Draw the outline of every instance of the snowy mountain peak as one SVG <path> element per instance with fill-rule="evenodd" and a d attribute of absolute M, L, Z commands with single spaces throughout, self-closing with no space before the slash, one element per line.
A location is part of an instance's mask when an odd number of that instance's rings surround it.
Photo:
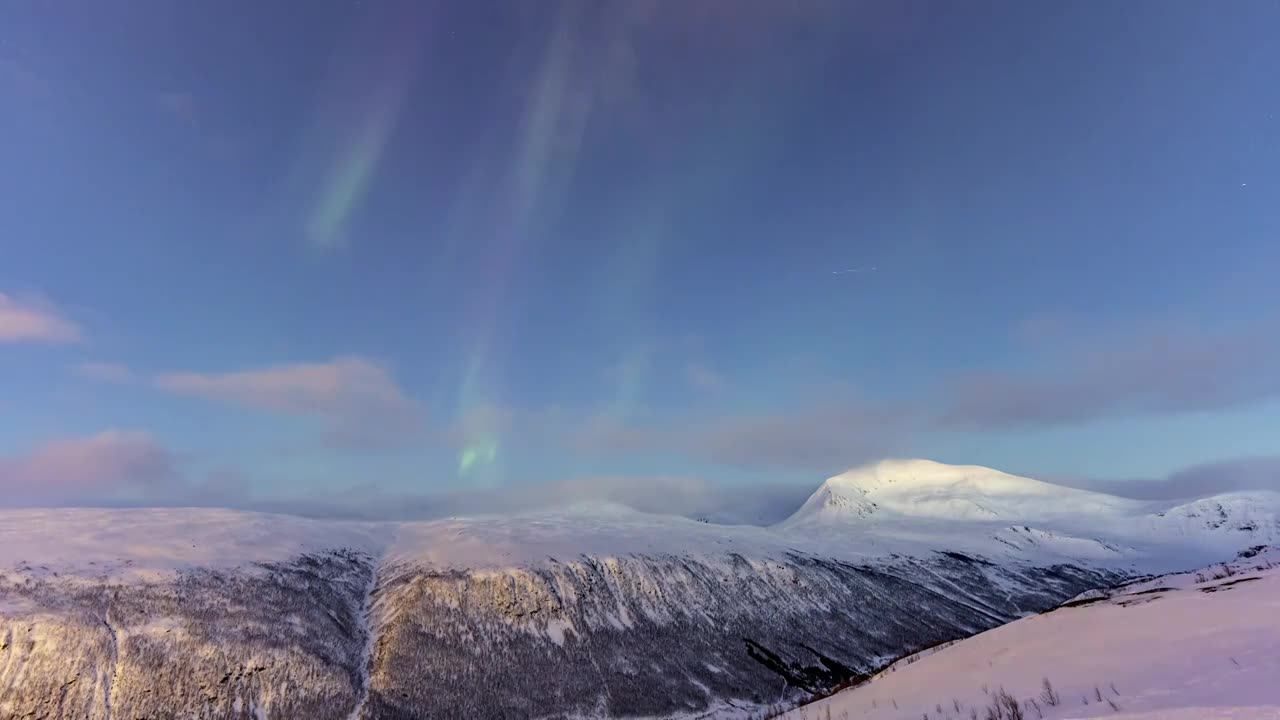
<path fill-rule="evenodd" d="M 1261 491 L 1229 493 L 1179 504 L 1146 502 L 1052 484 L 979 466 L 956 466 L 925 460 L 888 460 L 849 470 L 824 482 L 799 510 L 781 524 L 782 529 L 821 538 L 834 537 L 849 529 L 858 531 L 864 540 L 907 542 L 944 538 L 949 546 L 989 555 L 1001 553 L 1048 553 L 1103 562 L 1143 554 L 1136 548 L 1169 543 L 1185 547 L 1180 552 L 1219 554 L 1244 545 L 1280 542 L 1280 494 Z M 968 545 L 961 538 L 986 538 Z"/>
<path fill-rule="evenodd" d="M 1157 514 L 1167 523 L 1176 525 L 1185 534 L 1212 533 L 1234 535 L 1246 534 L 1255 538 L 1257 542 L 1273 543 L 1280 542 L 1280 493 L 1269 491 L 1247 491 L 1222 494 L 1181 504 Z"/>
<path fill-rule="evenodd" d="M 979 466 L 946 464 L 924 459 L 893 459 L 855 468 L 828 479 L 785 524 L 876 517 L 883 515 L 965 521 L 1030 520 L 1067 513 L 1074 514 L 1131 510 L 1134 502 L 1110 496 L 1064 487 Z"/>
<path fill-rule="evenodd" d="M 991 468 L 969 465 L 951 465 L 925 459 L 889 459 L 852 469 L 827 480 L 827 484 L 836 487 L 854 489 L 866 494 L 881 490 L 890 491 L 963 486 L 977 493 L 997 493 L 1020 492 L 1025 494 L 1052 493 L 1063 488 L 1028 478 L 1011 475 Z"/>

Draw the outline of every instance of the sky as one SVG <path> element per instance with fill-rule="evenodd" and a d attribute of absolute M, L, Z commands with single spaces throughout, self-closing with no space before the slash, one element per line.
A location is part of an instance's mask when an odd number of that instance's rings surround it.
<path fill-rule="evenodd" d="M 892 455 L 978 465 L 1080 484 L 1113 483 L 1138 496 L 1280 486 L 1280 54 L 1277 3 L 848 2 L 843 0 L 482 3 L 319 0 L 309 4 L 141 1 L 0 4 L 0 488 L 8 505 L 212 504 L 353 515 L 499 507 L 600 498 L 689 514 L 770 515 L 844 468 Z"/>

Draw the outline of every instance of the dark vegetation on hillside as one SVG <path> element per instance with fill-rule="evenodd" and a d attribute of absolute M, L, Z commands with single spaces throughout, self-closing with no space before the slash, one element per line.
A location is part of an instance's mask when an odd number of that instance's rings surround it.
<path fill-rule="evenodd" d="M 409 564 L 377 566 L 367 555 L 338 551 L 230 571 L 200 570 L 170 580 L 121 585 L 24 570 L 0 578 L 0 717 L 86 718 L 253 717 L 260 707 L 272 717 L 340 719 L 362 706 L 360 717 L 384 719 L 435 717 L 518 718 L 582 715 L 653 716 L 792 703 L 859 680 L 891 658 L 982 630 L 1117 578 L 1069 566 L 1003 568 L 979 559 L 942 554 L 926 560 L 897 557 L 862 566 L 798 554 L 779 559 L 748 558 L 741 555 L 582 557 L 520 569 L 446 571 Z M 370 606 L 374 641 L 367 661 L 366 608 Z M 367 594 L 376 570 L 376 590 Z"/>

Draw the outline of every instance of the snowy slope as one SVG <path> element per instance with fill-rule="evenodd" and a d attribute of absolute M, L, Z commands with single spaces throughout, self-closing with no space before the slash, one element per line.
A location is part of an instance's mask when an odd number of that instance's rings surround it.
<path fill-rule="evenodd" d="M 910 554 L 941 545 L 991 558 L 1038 558 L 1039 563 L 1058 558 L 1073 558 L 1145 571 L 1166 571 L 1230 554 L 1244 546 L 1280 542 L 1280 494 L 1266 492 L 1230 493 L 1181 504 L 1140 501 L 1059 486 L 982 467 L 947 465 L 925 460 L 887 460 L 840 474 L 825 481 L 800 509 L 778 527 L 793 537 L 823 538 L 854 537 L 868 546 Z"/>
<path fill-rule="evenodd" d="M 1185 503 L 1155 513 L 1147 521 L 1157 529 L 1173 536 L 1198 537 L 1228 542 L 1245 535 L 1255 536 L 1258 540 L 1268 543 L 1280 541 L 1277 531 L 1280 526 L 1280 494 L 1266 491 L 1227 493 Z"/>
<path fill-rule="evenodd" d="M 1112 518 L 1141 512 L 1148 504 L 1098 493 L 1063 487 L 978 466 L 955 466 L 924 460 L 886 460 L 875 464 L 857 468 L 831 478 L 784 524 L 793 525 L 809 522 L 828 522 L 854 519 L 909 518 L 956 521 L 1041 522 L 1054 519 Z"/>
<path fill-rule="evenodd" d="M 0 573 L 22 567 L 35 572 L 42 567 L 65 574 L 81 574 L 91 578 L 110 577 L 113 581 L 154 579 L 188 568 L 215 569 L 289 560 L 302 553 L 341 548 L 376 554 L 395 536 L 393 524 L 317 520 L 285 515 L 204 508 L 181 508 L 112 510 L 70 508 L 66 509 L 25 509 L 0 511 Z"/>
<path fill-rule="evenodd" d="M 930 717 L 935 720 L 982 717 L 1001 687 L 1020 701 L 1028 718 L 1280 718 L 1280 621 L 1280 550 L 1270 550 L 1194 572 L 1164 576 L 1081 597 L 1049 613 L 1019 620 L 916 658 L 907 658 L 864 684 L 787 714 L 789 718 L 900 718 Z M 1051 682 L 1059 703 L 1051 706 L 1043 696 L 1045 677 Z"/>

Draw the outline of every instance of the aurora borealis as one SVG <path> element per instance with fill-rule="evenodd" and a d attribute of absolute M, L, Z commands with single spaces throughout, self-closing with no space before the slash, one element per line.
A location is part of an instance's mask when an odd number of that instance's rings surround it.
<path fill-rule="evenodd" d="M 1280 141 L 1275 4 L 1245 1 L 1230 10 L 1144 1 L 1109 6 L 806 1 L 473 3 L 323 0 L 302 9 L 238 1 L 205 6 L 11 4 L 0 14 L 0 386 L 0 478 L 18 503 L 338 504 L 564 481 L 670 486 L 673 478 L 722 490 L 801 485 L 864 460 L 900 455 L 988 465 L 1037 476 L 1093 479 L 1162 478 L 1189 468 L 1274 456 L 1280 401 L 1277 295 Z"/>

